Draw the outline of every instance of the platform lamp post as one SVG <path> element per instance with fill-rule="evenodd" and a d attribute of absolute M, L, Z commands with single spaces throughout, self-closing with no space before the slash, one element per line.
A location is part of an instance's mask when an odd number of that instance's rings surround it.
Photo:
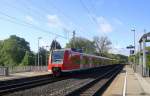
<path fill-rule="evenodd" d="M 43 63 L 42 60 L 42 55 L 40 55 L 41 60 L 41 65 L 40 66 L 44 65 L 42 63 Z"/>
<path fill-rule="evenodd" d="M 39 42 L 41 38 L 42 40 L 42 37 L 38 37 L 38 69 L 39 71 L 40 60 L 39 47 Z"/>
<path fill-rule="evenodd" d="M 133 66 L 134 70 L 135 72 L 136 70 L 136 50 L 135 37 L 135 29 L 133 27 L 131 30 L 134 34 L 134 68 Z"/>
<path fill-rule="evenodd" d="M 48 45 L 44 47 L 46 47 L 45 59 L 46 57 L 45 65 L 48 65 L 47 54 L 47 49 L 49 46 Z"/>

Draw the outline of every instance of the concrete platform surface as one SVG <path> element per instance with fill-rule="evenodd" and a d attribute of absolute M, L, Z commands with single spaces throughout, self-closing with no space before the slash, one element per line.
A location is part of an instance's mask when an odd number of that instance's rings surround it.
<path fill-rule="evenodd" d="M 150 82 L 147 81 L 150 81 L 150 78 L 148 77 L 144 78 L 142 77 L 138 74 L 133 72 L 132 68 L 131 67 L 127 65 L 122 71 L 113 81 L 104 93 L 103 96 L 150 96 Z M 127 80 L 126 84 L 124 83 L 125 79 L 126 76 L 126 82 Z M 123 95 L 123 90 L 126 93 L 124 94 Z M 126 73 L 127 71 L 127 75 Z"/>
<path fill-rule="evenodd" d="M 21 78 L 30 77 L 41 75 L 50 74 L 50 72 L 22 72 L 18 73 L 11 74 L 8 76 L 0 76 L 0 81 L 10 80 L 13 79 L 17 79 Z"/>

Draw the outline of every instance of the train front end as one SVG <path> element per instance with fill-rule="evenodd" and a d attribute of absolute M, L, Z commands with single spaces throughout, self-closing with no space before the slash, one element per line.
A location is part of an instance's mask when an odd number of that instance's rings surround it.
<path fill-rule="evenodd" d="M 61 73 L 62 67 L 63 69 L 64 55 L 64 50 L 54 50 L 51 54 L 49 58 L 48 71 L 49 71 L 56 76 L 60 75 Z"/>

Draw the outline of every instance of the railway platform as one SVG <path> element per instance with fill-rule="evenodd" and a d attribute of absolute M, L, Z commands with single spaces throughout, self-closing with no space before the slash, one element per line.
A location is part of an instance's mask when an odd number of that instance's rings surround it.
<path fill-rule="evenodd" d="M 127 67 L 126 65 L 120 74 L 118 74 L 118 75 L 113 81 L 104 93 L 103 96 L 150 96 L 150 78 L 148 77 L 145 78 L 144 76 L 144 78 L 140 75 L 136 73 L 134 73 L 131 67 L 127 65 Z"/>
<path fill-rule="evenodd" d="M 42 75 L 50 74 L 50 72 L 46 72 L 48 71 L 44 72 L 22 72 L 10 74 L 9 76 L 0 76 L 0 81 L 11 80 L 15 79 L 19 79 L 24 78 L 37 76 Z"/>

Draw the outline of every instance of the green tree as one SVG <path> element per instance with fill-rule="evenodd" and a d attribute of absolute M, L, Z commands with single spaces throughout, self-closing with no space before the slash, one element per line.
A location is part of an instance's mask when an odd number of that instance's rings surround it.
<path fill-rule="evenodd" d="M 135 59 L 134 55 L 130 55 L 128 58 L 128 61 L 134 63 L 134 57 Z"/>
<path fill-rule="evenodd" d="M 127 63 L 128 61 L 128 57 L 124 55 L 118 54 L 116 54 L 114 55 L 116 60 L 118 60 L 119 65 L 120 64 Z"/>
<path fill-rule="evenodd" d="M 30 60 L 29 62 L 30 54 L 27 50 L 25 54 L 25 55 L 22 61 L 21 65 L 29 65 L 29 64 Z"/>
<path fill-rule="evenodd" d="M 51 51 L 55 49 L 61 49 L 61 46 L 59 42 L 55 40 L 53 40 L 50 46 L 50 51 Z"/>
<path fill-rule="evenodd" d="M 22 61 L 20 65 L 25 66 L 29 65 L 33 65 L 34 67 L 35 63 L 35 54 L 34 56 L 33 52 L 26 51 L 26 52 L 23 59 L 22 60 Z"/>
<path fill-rule="evenodd" d="M 109 53 L 105 56 L 112 59 L 115 59 L 116 61 L 116 63 L 120 64 L 124 64 L 128 62 L 128 56 L 127 56 L 120 54 L 115 54 Z"/>
<path fill-rule="evenodd" d="M 111 48 L 111 44 L 112 44 L 110 40 L 107 38 L 109 37 L 103 36 L 100 37 L 96 36 L 94 38 L 94 43 L 96 48 L 97 54 L 98 55 L 104 56 L 108 54 L 108 52 Z"/>
<path fill-rule="evenodd" d="M 26 41 L 25 40 L 25 39 L 18 37 L 14 35 L 11 35 L 9 38 L 4 40 L 1 45 L 2 45 L 1 48 L 0 54 L 1 52 L 0 60 L 1 60 L 3 65 L 8 66 L 13 66 L 17 65 L 21 63 L 23 58 L 24 58 L 25 52 L 27 51 L 31 52 L 30 51 L 29 43 Z"/>
<path fill-rule="evenodd" d="M 80 37 L 75 37 L 73 40 L 73 38 L 69 41 L 70 42 L 66 44 L 66 48 L 72 48 L 83 49 L 83 52 L 86 53 L 90 53 L 91 54 L 95 52 L 95 49 L 94 42 L 91 41 L 87 39 Z"/>
<path fill-rule="evenodd" d="M 147 65 L 146 66 L 150 68 L 150 46 L 148 47 L 146 47 L 147 53 L 146 52 L 147 60 L 146 58 L 147 62 Z"/>
<path fill-rule="evenodd" d="M 143 56 L 143 52 L 139 53 L 141 52 L 138 52 L 134 55 L 130 55 L 128 59 L 130 62 L 134 63 L 134 60 L 136 60 L 136 64 L 137 64 L 141 63 L 139 61 L 139 56 Z M 147 62 L 146 65 L 146 66 L 150 68 L 150 47 L 146 47 L 145 50 L 146 48 L 146 56 L 147 60 L 146 58 L 147 61 L 145 62 Z"/>
<path fill-rule="evenodd" d="M 42 47 L 40 47 L 40 49 L 39 49 L 39 55 L 41 56 L 39 57 L 39 63 L 40 63 L 40 65 L 44 66 L 43 65 L 47 65 L 47 62 L 48 62 L 48 54 L 49 52 L 47 50 Z M 37 56 L 39 56 L 37 55 Z M 38 53 L 37 53 L 38 54 Z M 38 59 L 38 58 L 37 58 Z M 36 62 L 37 63 L 37 62 Z"/>
<path fill-rule="evenodd" d="M 0 66 L 4 66 L 2 56 L 2 47 L 3 43 L 4 42 L 0 41 Z"/>

